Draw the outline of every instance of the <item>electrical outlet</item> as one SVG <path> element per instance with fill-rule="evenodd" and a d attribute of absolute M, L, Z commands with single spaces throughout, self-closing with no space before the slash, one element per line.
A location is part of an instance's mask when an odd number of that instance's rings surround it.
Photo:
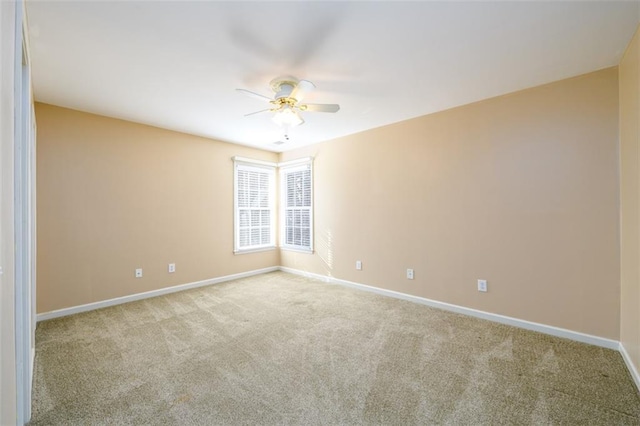
<path fill-rule="evenodd" d="M 358 260 L 357 262 L 356 260 L 356 270 L 362 270 L 362 262 Z"/>
<path fill-rule="evenodd" d="M 142 268 L 139 268 L 135 270 L 135 277 L 137 278 L 141 278 L 143 276 L 143 272 Z"/>
<path fill-rule="evenodd" d="M 481 292 L 487 292 L 487 280 L 484 280 L 480 279 L 477 281 L 478 291 Z"/>
<path fill-rule="evenodd" d="M 414 278 L 414 270 L 412 269 L 407 269 L 406 274 L 407 279 L 413 280 Z"/>
<path fill-rule="evenodd" d="M 174 273 L 176 269 L 175 263 L 172 263 L 168 264 L 168 273 Z"/>

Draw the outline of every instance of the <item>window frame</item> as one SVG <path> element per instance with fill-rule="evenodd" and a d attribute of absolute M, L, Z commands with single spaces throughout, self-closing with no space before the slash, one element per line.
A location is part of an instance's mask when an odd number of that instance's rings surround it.
<path fill-rule="evenodd" d="M 276 188 L 276 170 L 277 164 L 264 161 L 256 160 L 240 157 L 233 157 L 234 185 L 234 254 L 242 254 L 276 249 L 276 235 L 277 231 L 276 224 L 276 201 L 277 197 Z M 238 171 L 241 170 L 252 171 L 262 173 L 266 172 L 269 180 L 268 187 L 268 208 L 257 208 L 260 210 L 269 210 L 269 242 L 265 244 L 261 244 L 246 246 L 241 246 L 240 235 L 240 213 L 239 192 Z M 247 208 L 252 209 L 252 207 Z"/>
<path fill-rule="evenodd" d="M 314 253 L 314 190 L 313 167 L 313 157 L 308 157 L 296 160 L 278 164 L 280 184 L 279 186 L 280 196 L 280 206 L 279 210 L 280 220 L 280 248 L 286 250 L 308 253 Z M 287 244 L 286 240 L 287 236 L 287 210 L 292 208 L 287 206 L 288 187 L 287 176 L 288 174 L 297 172 L 303 170 L 309 170 L 309 202 L 310 206 L 294 206 L 298 208 L 302 207 L 309 212 L 309 246 L 304 246 Z"/>

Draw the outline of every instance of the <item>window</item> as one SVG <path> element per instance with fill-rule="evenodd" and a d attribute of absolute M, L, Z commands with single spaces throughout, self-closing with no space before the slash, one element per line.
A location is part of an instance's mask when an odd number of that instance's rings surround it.
<path fill-rule="evenodd" d="M 275 248 L 275 164 L 234 157 L 234 199 L 235 203 L 234 214 L 234 241 L 234 253 Z"/>
<path fill-rule="evenodd" d="M 282 230 L 281 228 L 282 247 L 309 252 L 313 251 L 313 211 L 312 188 L 312 163 L 310 158 L 305 160 L 282 164 L 280 169 L 281 195 L 282 199 L 281 204 Z"/>

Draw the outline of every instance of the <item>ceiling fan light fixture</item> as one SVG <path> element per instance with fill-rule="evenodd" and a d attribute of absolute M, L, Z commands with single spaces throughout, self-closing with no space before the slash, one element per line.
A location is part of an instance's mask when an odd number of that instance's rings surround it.
<path fill-rule="evenodd" d="M 294 127 L 304 123 L 304 121 L 297 111 L 295 111 L 290 105 L 285 105 L 277 111 L 272 118 L 273 122 L 282 127 Z"/>

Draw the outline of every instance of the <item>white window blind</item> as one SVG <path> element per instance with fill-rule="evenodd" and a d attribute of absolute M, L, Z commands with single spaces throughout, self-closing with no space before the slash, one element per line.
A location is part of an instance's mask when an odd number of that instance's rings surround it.
<path fill-rule="evenodd" d="M 281 183 L 282 205 L 282 247 L 306 251 L 313 251 L 313 228 L 312 165 L 310 161 L 288 167 L 281 167 L 280 171 Z"/>
<path fill-rule="evenodd" d="M 234 166 L 235 172 L 234 178 L 235 184 L 235 252 L 248 251 L 275 247 L 275 167 L 249 164 L 236 161 Z"/>

